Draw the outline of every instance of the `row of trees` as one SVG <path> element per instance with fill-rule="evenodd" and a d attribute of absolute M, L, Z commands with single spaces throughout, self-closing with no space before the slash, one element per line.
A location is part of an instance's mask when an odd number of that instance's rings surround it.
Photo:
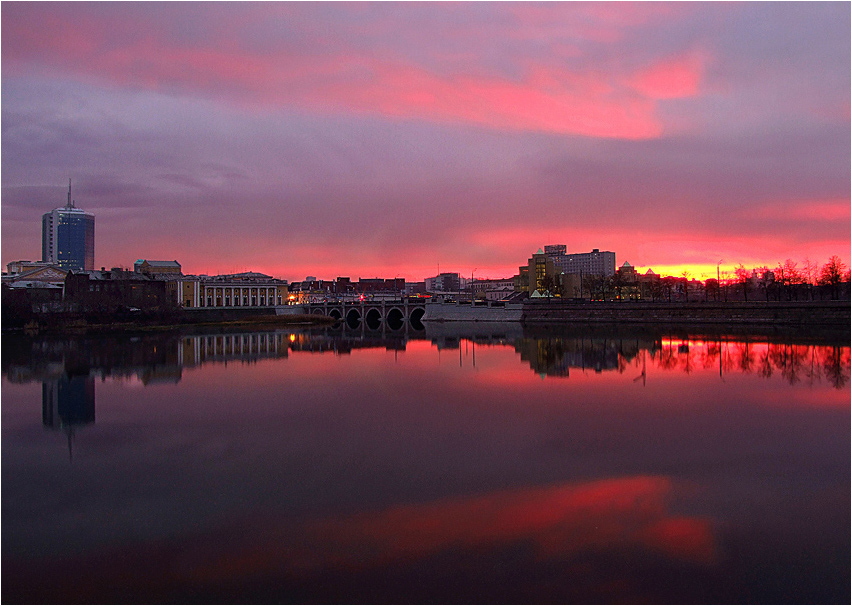
<path fill-rule="evenodd" d="M 710 278 L 702 282 L 690 278 L 687 271 L 681 276 L 652 276 L 618 272 L 611 276 L 593 275 L 583 275 L 580 293 L 566 293 L 559 276 L 545 276 L 541 283 L 542 290 L 568 297 L 580 296 L 594 300 L 628 300 L 637 299 L 661 301 L 708 300 L 718 301 L 762 299 L 779 301 L 829 299 L 839 300 L 850 296 L 850 272 L 839 256 L 832 256 L 827 263 L 821 266 L 805 260 L 802 268 L 790 258 L 773 268 L 766 266 L 748 269 L 740 263 L 732 273 L 725 272 L 723 279 Z"/>
<path fill-rule="evenodd" d="M 741 263 L 734 271 L 735 280 L 741 287 L 746 301 L 750 291 L 756 286 L 762 290 L 766 300 L 797 300 L 801 297 L 812 300 L 818 295 L 823 295 L 826 290 L 831 299 L 841 299 L 844 293 L 849 295 L 850 271 L 839 256 L 834 255 L 821 267 L 806 259 L 801 270 L 795 261 L 788 259 L 771 269 L 764 266 L 749 272 Z M 761 275 L 761 280 L 754 281 L 754 273 Z M 822 291 L 815 289 L 822 286 Z"/>

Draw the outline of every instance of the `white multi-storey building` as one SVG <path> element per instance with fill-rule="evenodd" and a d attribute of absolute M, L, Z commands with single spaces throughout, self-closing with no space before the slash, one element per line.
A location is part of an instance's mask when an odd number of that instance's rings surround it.
<path fill-rule="evenodd" d="M 555 266 L 565 274 L 601 275 L 608 276 L 615 274 L 616 266 L 615 253 L 610 251 L 602 251 L 595 249 L 588 253 L 576 253 L 566 254 L 567 247 L 563 245 L 547 245 L 544 253 L 553 260 Z"/>

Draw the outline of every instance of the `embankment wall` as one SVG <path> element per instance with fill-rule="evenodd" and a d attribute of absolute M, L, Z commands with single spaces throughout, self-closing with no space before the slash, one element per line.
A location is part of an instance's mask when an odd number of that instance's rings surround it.
<path fill-rule="evenodd" d="M 491 305 L 477 305 L 449 303 L 430 303 L 425 306 L 425 314 L 422 322 L 519 322 L 522 318 L 523 306 L 519 304 Z"/>
<path fill-rule="evenodd" d="M 531 301 L 524 304 L 522 322 L 530 326 L 545 323 L 586 324 L 609 323 L 700 325 L 734 325 L 850 328 L 850 301 L 782 302 L 701 302 L 679 303 L 623 302 L 560 302 L 552 301 Z"/>

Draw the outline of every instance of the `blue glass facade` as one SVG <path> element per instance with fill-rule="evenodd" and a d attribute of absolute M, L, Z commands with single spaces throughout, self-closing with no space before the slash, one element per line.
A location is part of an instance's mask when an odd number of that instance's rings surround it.
<path fill-rule="evenodd" d="M 75 270 L 94 270 L 94 234 L 95 220 L 94 215 L 73 207 L 64 207 L 43 215 L 43 234 L 42 261 L 55 263 L 64 269 Z"/>

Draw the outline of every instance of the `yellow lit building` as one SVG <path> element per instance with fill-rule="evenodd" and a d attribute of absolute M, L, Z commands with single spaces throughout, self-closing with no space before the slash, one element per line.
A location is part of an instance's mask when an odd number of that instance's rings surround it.
<path fill-rule="evenodd" d="M 559 271 L 551 258 L 540 249 L 528 260 L 528 292 L 532 293 L 538 291 L 543 294 L 544 290 L 551 291 L 552 294 L 557 294 L 552 291 L 556 289 Z M 554 284 L 549 288 L 543 288 L 544 283 L 546 277 L 550 277 Z"/>

